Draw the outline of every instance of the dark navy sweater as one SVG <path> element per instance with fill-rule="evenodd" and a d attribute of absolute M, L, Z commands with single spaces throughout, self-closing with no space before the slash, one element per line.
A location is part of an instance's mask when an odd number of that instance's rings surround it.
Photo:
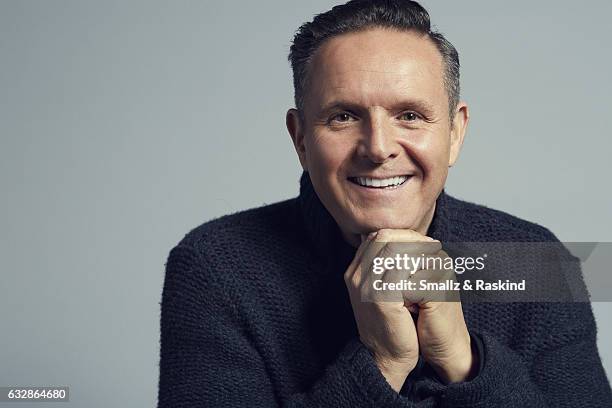
<path fill-rule="evenodd" d="M 158 406 L 162 408 L 201 407 L 596 407 L 612 407 L 612 395 L 596 346 L 596 328 L 590 303 L 463 303 L 464 316 L 470 333 L 479 345 L 481 367 L 475 378 L 468 382 L 444 385 L 421 358 L 399 394 L 390 387 L 378 369 L 369 350 L 360 342 L 343 275 L 355 252 L 341 237 L 338 226 L 316 196 L 308 175 L 304 172 L 300 184 L 300 194 L 297 198 L 219 218 L 195 228 L 171 251 L 168 258 L 161 307 L 161 349 Z M 444 242 L 544 242 L 557 240 L 547 229 L 501 212 L 452 198 L 443 192 L 438 198 L 435 214 L 427 235 Z"/>

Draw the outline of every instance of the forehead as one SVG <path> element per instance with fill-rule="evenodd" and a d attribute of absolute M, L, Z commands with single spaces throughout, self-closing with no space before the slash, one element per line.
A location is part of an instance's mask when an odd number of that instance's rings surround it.
<path fill-rule="evenodd" d="M 412 97 L 425 98 L 434 103 L 446 104 L 446 94 L 443 81 L 444 73 L 442 58 L 434 43 L 426 36 L 410 31 L 398 31 L 393 29 L 376 28 L 368 30 L 339 35 L 325 42 L 316 52 L 310 66 L 309 82 L 310 86 L 308 92 L 321 104 L 330 99 L 346 99 L 367 105 L 380 105 L 391 104 L 399 100 Z"/>

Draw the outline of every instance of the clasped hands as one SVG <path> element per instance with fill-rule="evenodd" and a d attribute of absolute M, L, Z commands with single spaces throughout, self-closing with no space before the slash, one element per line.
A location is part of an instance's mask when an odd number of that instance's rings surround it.
<path fill-rule="evenodd" d="M 401 389 L 407 377 L 416 366 L 420 353 L 424 359 L 447 384 L 470 380 L 477 362 L 477 357 L 472 351 L 470 336 L 466 326 L 460 301 L 442 301 L 438 298 L 425 296 L 422 292 L 402 291 L 400 301 L 364 301 L 365 291 L 371 291 L 365 275 L 369 273 L 362 262 L 371 252 L 380 248 L 379 253 L 389 253 L 393 243 L 413 243 L 414 257 L 423 255 L 449 257 L 442 249 L 440 242 L 412 230 L 385 229 L 362 237 L 362 241 L 352 261 L 344 275 L 358 329 L 361 342 L 372 352 L 378 367 L 392 388 L 397 392 Z M 432 276 L 430 271 L 424 269 L 412 273 L 414 278 L 421 276 Z M 410 313 L 419 313 L 416 322 Z"/>

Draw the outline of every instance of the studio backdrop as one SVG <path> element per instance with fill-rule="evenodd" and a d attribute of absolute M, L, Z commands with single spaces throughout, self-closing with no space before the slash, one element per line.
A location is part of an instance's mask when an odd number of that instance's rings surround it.
<path fill-rule="evenodd" d="M 331 8 L 333 1 L 71 1 L 0 0 L 0 253 L 1 267 L 0 300 L 0 386 L 70 386 L 70 403 L 36 403 L 37 407 L 155 406 L 159 371 L 159 307 L 167 253 L 191 228 L 220 215 L 297 196 L 300 167 L 284 123 L 285 110 L 293 106 L 293 88 L 287 52 L 295 30 L 315 14 Z M 612 193 L 610 189 L 612 139 L 610 123 L 612 58 L 610 51 L 612 5 L 605 1 L 423 1 L 437 29 L 447 36 L 460 52 L 462 93 L 472 112 L 463 152 L 447 183 L 447 191 L 458 198 L 480 203 L 546 226 L 563 241 L 612 241 Z M 609 377 L 612 373 L 612 306 L 606 302 L 592 304 L 599 328 L 599 349 Z"/>

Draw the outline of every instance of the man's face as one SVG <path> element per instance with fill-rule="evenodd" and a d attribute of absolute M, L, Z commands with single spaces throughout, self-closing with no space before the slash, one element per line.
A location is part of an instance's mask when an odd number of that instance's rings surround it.
<path fill-rule="evenodd" d="M 345 237 L 352 243 L 358 243 L 359 235 L 384 228 L 411 229 L 425 233 L 433 215 L 436 199 L 444 186 L 449 167 L 457 158 L 467 121 L 467 107 L 460 103 L 451 126 L 448 96 L 444 86 L 444 68 L 441 55 L 429 38 L 416 33 L 377 28 L 338 36 L 324 43 L 316 52 L 310 66 L 309 86 L 304 95 L 304 119 L 300 120 L 295 109 L 288 112 L 287 123 L 302 165 L 308 172 L 318 196 L 339 225 Z"/>

